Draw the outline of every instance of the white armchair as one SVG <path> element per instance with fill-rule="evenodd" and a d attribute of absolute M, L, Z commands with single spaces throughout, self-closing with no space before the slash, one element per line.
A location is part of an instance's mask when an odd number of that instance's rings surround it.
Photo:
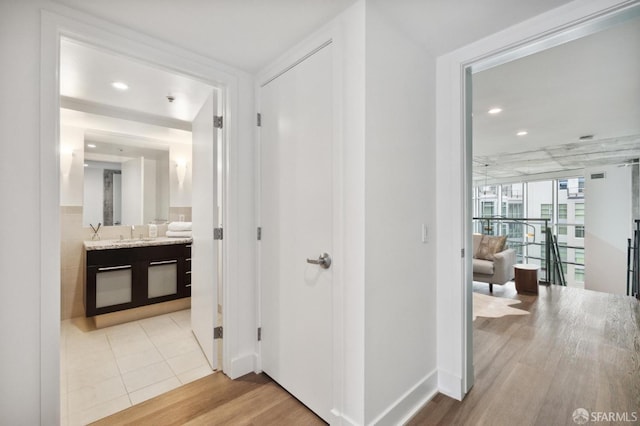
<path fill-rule="evenodd" d="M 493 289 L 493 284 L 503 285 L 514 278 L 514 269 L 513 267 L 516 262 L 516 253 L 514 249 L 505 249 L 493 255 L 493 260 L 489 260 L 476 257 L 483 235 L 473 233 L 473 280 L 488 283 L 491 293 Z"/>

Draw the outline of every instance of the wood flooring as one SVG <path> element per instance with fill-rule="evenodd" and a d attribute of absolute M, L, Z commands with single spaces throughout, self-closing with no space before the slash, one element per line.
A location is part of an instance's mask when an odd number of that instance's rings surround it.
<path fill-rule="evenodd" d="M 477 318 L 474 322 L 474 352 L 475 384 L 462 402 L 439 394 L 410 421 L 408 425 L 541 425 L 575 425 L 572 415 L 575 409 L 583 408 L 590 412 L 616 412 L 632 420 L 634 411 L 639 419 L 634 422 L 600 422 L 596 424 L 640 424 L 640 304 L 634 298 L 559 286 L 540 286 L 538 296 L 518 295 L 510 282 L 507 286 L 494 286 L 494 296 L 519 300 L 520 304 L 510 306 L 528 311 L 530 315 L 511 315 L 500 318 Z M 487 285 L 476 284 L 473 291 L 489 294 Z"/>
<path fill-rule="evenodd" d="M 478 316 L 474 322 L 474 345 L 475 385 L 461 402 L 439 394 L 413 417 L 408 425 L 541 425 L 575 425 L 571 415 L 578 408 L 594 411 L 625 413 L 629 419 L 635 411 L 640 419 L 640 304 L 632 298 L 558 286 L 542 287 L 538 296 L 517 294 L 511 282 L 505 286 L 494 286 L 493 296 L 512 299 L 518 302 L 508 307 L 527 311 L 529 315 L 510 315 L 494 318 Z M 318 425 L 325 423 L 265 375 L 250 374 L 233 382 L 222 374 L 216 373 L 94 423 L 100 425 Z M 473 291 L 488 294 L 488 285 L 476 284 Z M 640 420 L 626 423 L 602 422 L 597 424 L 640 424 Z"/>
<path fill-rule="evenodd" d="M 231 380 L 222 373 L 215 373 L 96 422 L 92 425 L 134 425 L 138 426 L 189 425 L 242 425 L 246 426 L 293 425 L 325 425 L 325 423 L 312 412 L 265 375 L 250 374 L 236 380 Z"/>

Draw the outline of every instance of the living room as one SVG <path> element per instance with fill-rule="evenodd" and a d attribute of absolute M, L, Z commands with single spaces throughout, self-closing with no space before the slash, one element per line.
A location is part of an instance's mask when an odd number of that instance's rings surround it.
<path fill-rule="evenodd" d="M 640 84 L 640 18 L 634 18 L 609 29 L 473 74 L 473 232 L 482 234 L 507 236 L 506 244 L 516 252 L 514 263 L 539 265 L 539 279 L 544 282 L 558 281 L 570 286 L 616 294 L 627 294 L 627 239 L 633 237 L 634 219 L 639 218 L 638 161 L 640 154 L 640 103 L 635 95 Z M 557 242 L 558 265 L 553 264 L 553 237 Z M 499 279 L 503 284 L 514 278 L 512 271 Z"/>

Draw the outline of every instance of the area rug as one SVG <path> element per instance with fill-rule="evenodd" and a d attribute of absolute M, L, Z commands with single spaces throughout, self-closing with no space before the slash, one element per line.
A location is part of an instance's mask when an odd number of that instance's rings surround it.
<path fill-rule="evenodd" d="M 528 311 L 511 307 L 510 305 L 515 305 L 521 302 L 518 300 L 498 297 L 477 293 L 473 293 L 473 321 L 479 316 L 493 318 L 503 317 L 507 315 L 529 315 Z"/>

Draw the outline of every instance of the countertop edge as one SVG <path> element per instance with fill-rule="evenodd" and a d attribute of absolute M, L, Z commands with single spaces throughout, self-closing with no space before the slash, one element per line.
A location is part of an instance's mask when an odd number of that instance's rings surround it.
<path fill-rule="evenodd" d="M 170 237 L 157 237 L 159 238 L 144 240 L 109 240 L 87 241 L 83 242 L 84 249 L 87 251 L 109 250 L 125 248 L 146 247 L 168 245 L 185 244 L 192 243 L 193 239 L 189 237 L 182 237 L 178 238 Z"/>

